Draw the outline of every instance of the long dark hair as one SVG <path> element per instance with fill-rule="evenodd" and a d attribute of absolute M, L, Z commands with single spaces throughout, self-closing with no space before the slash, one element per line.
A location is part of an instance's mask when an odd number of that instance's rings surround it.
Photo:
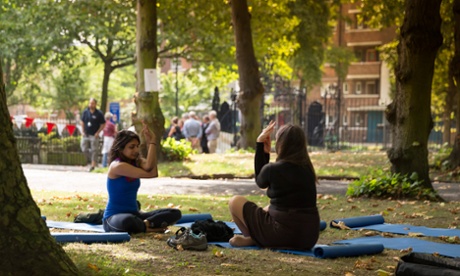
<path fill-rule="evenodd" d="M 116 159 L 120 159 L 120 161 L 125 162 L 131 163 L 131 160 L 128 160 L 122 153 L 126 145 L 134 139 L 138 141 L 140 144 L 140 139 L 138 135 L 134 132 L 129 130 L 122 130 L 117 133 L 117 134 L 114 141 L 109 153 L 109 163 L 110 163 Z"/>
<path fill-rule="evenodd" d="M 277 161 L 281 161 L 288 162 L 300 165 L 310 169 L 316 180 L 316 174 L 312 163 L 308 154 L 307 147 L 307 143 L 306 136 L 302 128 L 296 125 L 290 124 L 286 124 L 279 129 L 276 134 L 276 143 L 275 147 L 277 155 Z"/>

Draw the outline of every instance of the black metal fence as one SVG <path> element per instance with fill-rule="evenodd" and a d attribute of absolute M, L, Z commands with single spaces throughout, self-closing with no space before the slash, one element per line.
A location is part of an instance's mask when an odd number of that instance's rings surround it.
<path fill-rule="evenodd" d="M 337 102 L 332 98 L 327 98 L 327 94 L 321 101 L 308 101 L 304 91 L 284 87 L 280 89 L 266 93 L 261 108 L 262 124 L 266 125 L 270 120 L 276 120 L 278 128 L 287 123 L 294 123 L 303 127 L 308 138 L 309 150 L 313 151 L 326 150 L 341 150 L 358 151 L 368 149 L 386 149 L 391 147 L 391 126 L 386 120 L 384 114 L 384 107 L 375 105 L 375 100 L 360 99 L 354 103 L 342 100 L 341 113 L 339 118 Z M 39 129 L 21 127 L 21 129 L 15 129 L 19 154 L 23 163 L 55 164 L 70 165 L 87 165 L 87 160 L 80 148 L 80 136 L 77 130 L 71 135 L 65 131 L 59 134 L 56 129 L 48 135 L 45 128 Z M 219 113 L 222 129 L 218 142 L 217 153 L 224 153 L 231 149 L 236 147 L 239 136 L 239 114 L 234 100 L 229 104 L 225 103 L 225 107 Z M 429 148 L 439 148 L 443 143 L 443 124 L 438 120 L 434 120 L 435 125 L 429 136 Z M 451 141 L 456 135 L 456 130 L 451 127 Z M 433 118 L 442 118 L 442 116 L 433 116 Z"/>

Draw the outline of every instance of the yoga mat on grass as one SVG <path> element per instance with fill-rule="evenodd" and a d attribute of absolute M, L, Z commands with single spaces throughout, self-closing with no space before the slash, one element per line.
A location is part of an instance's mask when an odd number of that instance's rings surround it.
<path fill-rule="evenodd" d="M 235 222 L 226 222 L 225 220 L 224 224 L 225 223 L 232 229 L 233 229 L 234 234 L 242 234 L 241 230 L 238 227 Z M 181 223 L 177 223 L 173 226 L 180 227 L 191 227 L 191 226 L 195 221 L 195 220 L 192 222 Z M 325 221 L 321 221 L 320 224 L 320 228 L 321 232 L 323 230 L 327 227 L 327 223 Z"/>
<path fill-rule="evenodd" d="M 60 221 L 56 221 L 46 220 L 47 227 L 50 228 L 68 229 L 77 230 L 81 230 L 97 232 L 101 232 L 101 233 L 105 232 L 102 225 L 91 224 L 85 223 L 79 223 Z"/>
<path fill-rule="evenodd" d="M 387 238 L 380 236 L 373 236 L 371 237 L 362 237 L 353 239 L 345 240 L 334 242 L 334 244 L 373 244 L 378 243 L 382 244 L 385 248 L 390 249 L 400 250 L 405 249 L 412 248 L 412 252 L 423 253 L 427 253 L 431 254 L 436 253 L 443 256 L 457 258 L 455 257 L 460 257 L 460 244 L 450 244 L 440 243 L 414 238 L 404 237 L 406 238 Z"/>
<path fill-rule="evenodd" d="M 57 242 L 61 243 L 80 242 L 89 244 L 92 243 L 109 243 L 107 242 L 115 243 L 126 242 L 130 240 L 130 236 L 128 233 L 124 232 L 97 233 L 62 233 L 54 232 L 50 234 L 55 238 Z"/>
<path fill-rule="evenodd" d="M 213 219 L 211 214 L 207 213 L 202 213 L 198 214 L 183 214 L 180 220 L 175 223 L 177 224 L 188 223 L 192 223 L 196 221 L 197 220 L 202 220 Z"/>
<path fill-rule="evenodd" d="M 285 253 L 289 254 L 307 256 L 319 258 L 328 258 L 349 257 L 367 255 L 377 254 L 381 253 L 384 249 L 384 245 L 377 243 L 372 244 L 368 243 L 366 244 L 338 245 L 331 246 L 325 245 L 315 245 L 311 250 L 305 251 L 298 250 L 276 249 L 269 249 L 278 252 Z M 263 248 L 257 246 L 237 247 L 232 247 L 229 243 L 217 242 L 212 242 L 208 244 L 211 244 L 225 248 L 253 250 L 259 250 Z"/>
<path fill-rule="evenodd" d="M 355 217 L 333 220 L 330 227 L 333 228 L 332 223 L 333 222 L 337 223 L 342 220 L 345 224 L 347 226 L 354 230 L 364 229 L 403 235 L 408 235 L 411 233 L 419 233 L 429 237 L 452 236 L 460 236 L 460 229 L 432 228 L 427 227 L 423 226 L 416 226 L 408 224 L 396 224 L 384 223 L 384 218 L 380 215 L 369 216 Z"/>
<path fill-rule="evenodd" d="M 333 226 L 333 223 L 337 223 L 337 224 L 341 221 L 347 226 L 350 228 L 360 228 L 371 225 L 382 224 L 384 223 L 384 219 L 383 216 L 379 215 L 372 215 L 370 216 L 365 216 L 355 217 L 345 218 L 333 220 L 331 221 L 330 226 L 332 228 L 338 228 Z"/>

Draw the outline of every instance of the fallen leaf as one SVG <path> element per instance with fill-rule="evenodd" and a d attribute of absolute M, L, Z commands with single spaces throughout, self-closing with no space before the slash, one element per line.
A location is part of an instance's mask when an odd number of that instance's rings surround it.
<path fill-rule="evenodd" d="M 413 251 L 413 248 L 411 247 L 409 247 L 405 249 L 401 249 L 400 252 L 403 253 L 409 253 Z"/>
<path fill-rule="evenodd" d="M 409 232 L 408 235 L 410 237 L 423 237 L 424 235 L 423 233 L 413 232 Z"/>
<path fill-rule="evenodd" d="M 380 276 L 387 276 L 391 275 L 391 273 L 387 271 L 380 269 L 377 270 L 377 275 Z"/>
<path fill-rule="evenodd" d="M 100 270 L 96 265 L 89 263 L 88 262 L 88 267 L 93 270 L 95 271 L 99 271 Z"/>
<path fill-rule="evenodd" d="M 332 222 L 332 226 L 340 228 L 342 230 L 348 229 L 349 230 L 350 228 L 348 226 L 347 227 L 343 221 L 340 221 L 337 223 L 333 221 Z"/>
<path fill-rule="evenodd" d="M 193 212 L 197 212 L 200 211 L 196 208 L 191 207 L 190 206 L 189 211 Z"/>

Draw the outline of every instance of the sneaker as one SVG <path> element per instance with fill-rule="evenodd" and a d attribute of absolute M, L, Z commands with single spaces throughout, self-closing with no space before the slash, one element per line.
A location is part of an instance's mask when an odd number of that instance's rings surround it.
<path fill-rule="evenodd" d="M 90 167 L 88 171 L 91 172 L 96 168 L 94 167 Z"/>
<path fill-rule="evenodd" d="M 202 251 L 206 250 L 208 246 L 206 236 L 201 232 L 198 234 L 194 234 L 192 230 L 189 228 L 182 227 L 177 231 L 175 236 L 168 238 L 167 244 L 179 251 L 181 247 L 184 250 L 193 250 Z"/>

